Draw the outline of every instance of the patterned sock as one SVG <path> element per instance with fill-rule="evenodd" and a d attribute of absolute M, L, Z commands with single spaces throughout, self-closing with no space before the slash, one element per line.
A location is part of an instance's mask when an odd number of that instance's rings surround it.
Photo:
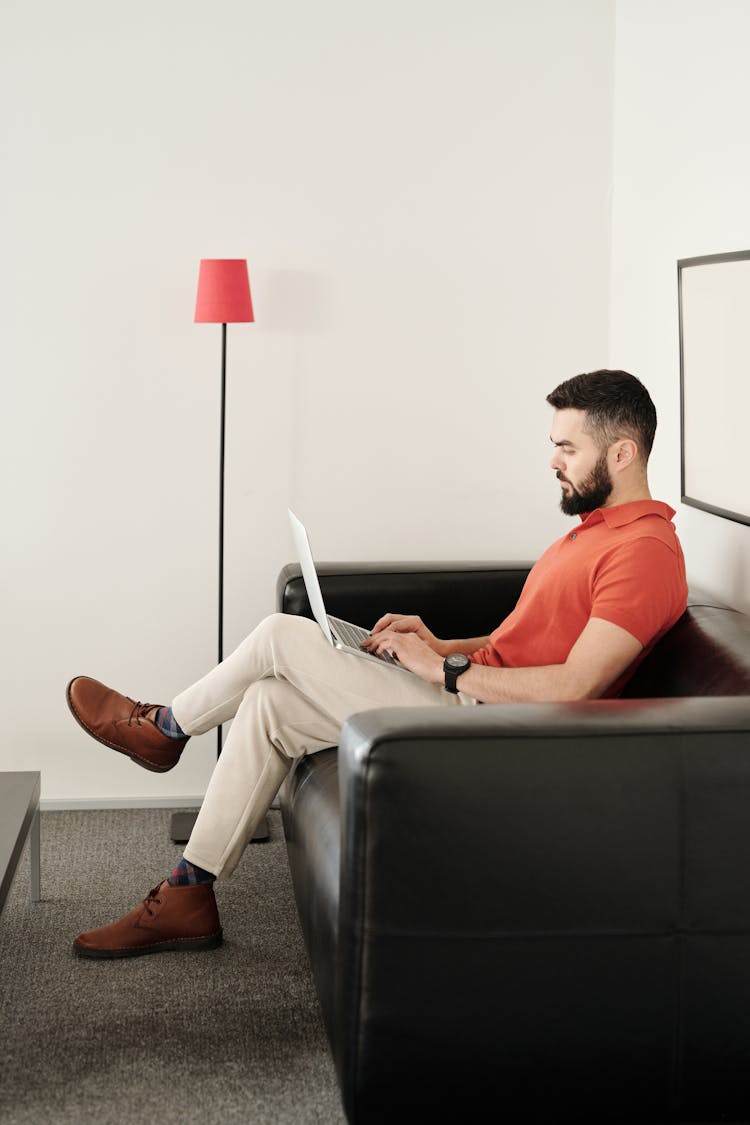
<path fill-rule="evenodd" d="M 168 737 L 174 739 L 183 739 L 188 737 L 178 724 L 172 712 L 171 707 L 163 706 L 158 709 L 155 719 L 158 729 Z"/>
<path fill-rule="evenodd" d="M 183 858 L 167 880 L 171 886 L 189 886 L 207 883 L 215 881 L 216 876 L 212 873 L 192 864 Z"/>

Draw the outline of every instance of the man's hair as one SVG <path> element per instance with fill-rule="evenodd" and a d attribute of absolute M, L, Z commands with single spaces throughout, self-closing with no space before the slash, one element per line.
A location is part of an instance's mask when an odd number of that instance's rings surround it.
<path fill-rule="evenodd" d="M 584 428 L 591 435 L 603 451 L 617 440 L 627 436 L 635 440 L 646 463 L 653 444 L 657 422 L 656 410 L 648 391 L 638 378 L 625 371 L 603 369 L 577 375 L 562 383 L 546 397 L 547 402 L 557 409 L 577 409 L 587 412 Z"/>

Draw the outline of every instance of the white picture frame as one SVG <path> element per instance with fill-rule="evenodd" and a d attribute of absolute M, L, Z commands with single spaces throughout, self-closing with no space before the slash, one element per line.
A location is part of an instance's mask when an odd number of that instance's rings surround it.
<path fill-rule="evenodd" d="M 750 250 L 678 260 L 679 347 L 680 351 L 681 488 L 683 503 L 734 521 L 750 525 L 750 356 Z"/>

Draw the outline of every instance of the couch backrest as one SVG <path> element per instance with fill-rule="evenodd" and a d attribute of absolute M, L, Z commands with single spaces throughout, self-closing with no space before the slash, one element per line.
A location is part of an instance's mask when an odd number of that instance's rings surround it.
<path fill-rule="evenodd" d="M 320 562 L 317 569 L 327 612 L 368 627 L 387 611 L 418 614 L 437 635 L 445 637 L 481 636 L 490 632 L 515 606 L 531 566 L 531 562 L 497 563 L 476 562 L 342 563 Z M 290 563 L 281 570 L 277 581 L 276 608 L 282 612 L 312 616 L 299 566 Z"/>
<path fill-rule="evenodd" d="M 622 694 L 626 698 L 750 695 L 750 616 L 718 604 L 698 591 L 691 591 L 687 609 L 682 617 L 651 651 L 626 686 Z"/>

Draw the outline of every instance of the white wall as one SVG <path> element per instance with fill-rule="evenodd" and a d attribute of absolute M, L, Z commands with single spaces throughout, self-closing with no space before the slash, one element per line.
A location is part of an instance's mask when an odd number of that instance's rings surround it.
<path fill-rule="evenodd" d="M 549 459 L 547 392 L 564 378 L 607 362 L 614 3 L 593 0 L 403 0 L 376 4 L 342 0 L 108 5 L 90 0 L 5 0 L 0 31 L 4 117 L 2 356 L 3 549 L 5 730 L 0 745 L 0 769 L 41 768 L 46 801 L 187 798 L 202 794 L 213 763 L 214 737 L 196 740 L 177 771 L 156 778 L 89 740 L 64 707 L 64 687 L 73 674 L 90 674 L 142 700 L 165 701 L 209 667 L 215 657 L 220 328 L 191 323 L 200 257 L 247 257 L 257 323 L 229 327 L 227 474 L 226 649 L 274 606 L 275 575 L 292 554 L 285 509 L 291 503 L 309 524 L 318 559 L 533 558 L 563 526 Z M 353 430 L 357 452 L 345 459 L 334 442 Z"/>
<path fill-rule="evenodd" d="M 750 97 L 746 47 L 750 37 L 750 6 L 743 0 L 619 0 L 617 5 L 614 119 L 614 175 L 612 305 L 610 356 L 620 365 L 638 373 L 653 391 L 659 414 L 659 429 L 652 462 L 652 483 L 655 492 L 678 508 L 677 523 L 692 581 L 735 607 L 750 612 L 750 527 L 679 504 L 680 490 L 679 352 L 676 260 L 692 256 L 750 249 L 750 149 L 747 143 Z M 750 495 L 750 471 L 743 484 Z"/>

